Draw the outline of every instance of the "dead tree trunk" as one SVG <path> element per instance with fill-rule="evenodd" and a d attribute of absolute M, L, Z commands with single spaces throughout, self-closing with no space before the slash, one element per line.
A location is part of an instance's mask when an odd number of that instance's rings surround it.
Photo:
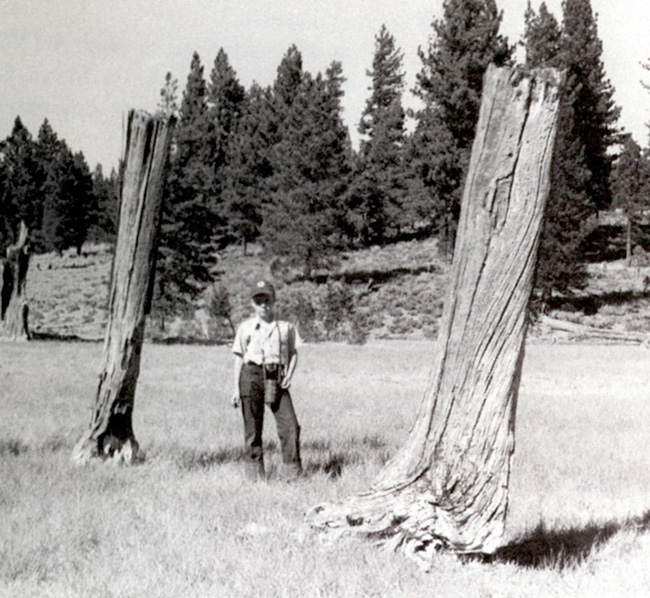
<path fill-rule="evenodd" d="M 6 249 L 6 259 L 0 264 L 2 272 L 0 326 L 0 337 L 14 341 L 19 340 L 29 340 L 30 336 L 28 324 L 28 306 L 26 296 L 26 281 L 30 257 L 28 243 L 28 230 L 25 224 L 21 221 L 17 242 Z"/>
<path fill-rule="evenodd" d="M 132 427 L 132 416 L 145 324 L 150 302 L 156 251 L 155 245 L 161 212 L 163 176 L 172 128 L 171 123 L 150 116 L 143 112 L 130 111 L 126 142 L 124 179 L 122 185 L 118 236 L 115 252 L 109 302 L 109 314 L 103 352 L 103 366 L 93 410 L 90 428 L 74 449 L 73 460 L 84 463 L 94 458 L 130 463 L 138 457 L 138 446 Z"/>
<path fill-rule="evenodd" d="M 554 70 L 527 71 L 490 67 L 485 75 L 482 104 L 463 197 L 454 258 L 430 382 L 415 423 L 404 446 L 382 470 L 369 491 L 339 503 L 316 506 L 310 510 L 306 518 L 315 527 L 361 532 L 427 561 L 442 548 L 459 553 L 493 552 L 502 540 L 507 504 L 511 455 L 514 448 L 514 418 L 527 322 L 527 311 L 543 213 L 549 188 L 549 173 L 555 133 L 561 78 Z"/>

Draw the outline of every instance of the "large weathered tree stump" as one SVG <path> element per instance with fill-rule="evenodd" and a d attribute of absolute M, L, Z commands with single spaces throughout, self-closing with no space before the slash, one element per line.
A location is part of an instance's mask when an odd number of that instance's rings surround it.
<path fill-rule="evenodd" d="M 0 261 L 0 270 L 2 270 L 0 324 L 0 337 L 13 341 L 20 340 L 29 340 L 30 336 L 28 324 L 28 305 L 26 295 L 26 281 L 30 256 L 28 242 L 28 230 L 25 223 L 21 221 L 17 242 L 6 249 L 6 259 Z"/>
<path fill-rule="evenodd" d="M 129 115 L 125 154 L 125 169 L 122 187 L 118 237 L 115 251 L 109 300 L 109 312 L 103 352 L 103 365 L 89 430 L 74 448 L 73 457 L 75 461 L 85 463 L 94 458 L 129 463 L 137 459 L 139 447 L 133 432 L 132 417 L 146 318 L 150 304 L 156 252 L 156 241 L 161 211 L 164 170 L 171 135 L 172 123 L 132 110 Z"/>
<path fill-rule="evenodd" d="M 306 516 L 313 527 L 365 534 L 427 561 L 440 549 L 461 553 L 492 553 L 501 543 L 505 524 L 511 457 L 514 447 L 514 420 L 527 324 L 527 311 L 544 208 L 549 189 L 549 175 L 562 77 L 554 70 L 529 71 L 491 67 L 486 72 L 479 120 L 463 197 L 455 253 L 430 382 L 415 423 L 404 446 L 382 470 L 369 491 L 338 503 L 315 506 Z"/>

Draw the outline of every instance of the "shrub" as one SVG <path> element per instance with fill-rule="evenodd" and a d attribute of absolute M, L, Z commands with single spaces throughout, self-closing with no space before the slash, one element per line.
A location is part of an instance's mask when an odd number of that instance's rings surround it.
<path fill-rule="evenodd" d="M 312 342 L 321 340 L 322 336 L 316 320 L 316 310 L 313 300 L 313 293 L 299 288 L 288 287 L 283 291 L 282 302 L 277 305 L 276 314 L 279 318 L 293 322 L 297 327 L 300 335 L 305 341 Z"/>
<path fill-rule="evenodd" d="M 318 304 L 318 313 L 319 319 L 325 331 L 325 337 L 328 339 L 337 339 L 345 324 L 351 321 L 354 310 L 354 294 L 349 286 L 339 282 L 328 282 L 325 291 Z"/>

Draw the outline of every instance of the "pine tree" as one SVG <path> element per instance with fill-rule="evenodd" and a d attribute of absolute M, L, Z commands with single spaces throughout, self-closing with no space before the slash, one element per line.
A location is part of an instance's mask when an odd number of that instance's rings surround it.
<path fill-rule="evenodd" d="M 402 208 L 406 191 L 404 166 L 405 114 L 402 104 L 402 97 L 404 85 L 403 55 L 387 27 L 383 25 L 376 36 L 372 67 L 366 74 L 372 79 L 371 96 L 367 100 L 358 128 L 362 138 L 354 180 L 349 195 L 349 208 L 358 222 L 358 232 L 364 244 L 384 243 L 390 236 L 397 236 L 405 220 Z"/>
<path fill-rule="evenodd" d="M 0 159 L 0 251 L 3 251 L 10 244 L 12 236 L 11 229 L 11 200 L 9 186 L 9 182 L 10 174 L 8 166 L 4 159 Z M 3 155 L 4 142 L 0 142 L 0 155 Z"/>
<path fill-rule="evenodd" d="M 539 7 L 539 13 L 535 13 L 529 0 L 524 16 L 525 23 L 524 42 L 526 57 L 526 64 L 535 67 L 548 67 L 563 68 L 562 45 L 562 32 L 557 20 L 543 1 Z"/>
<path fill-rule="evenodd" d="M 626 265 L 631 265 L 633 244 L 639 233 L 638 224 L 644 213 L 650 209 L 650 158 L 635 141 L 629 133 L 624 138 L 622 150 L 616 159 L 612 173 L 611 184 L 613 195 L 612 207 L 620 209 L 626 218 Z"/>
<path fill-rule="evenodd" d="M 590 229 L 590 216 L 594 213 L 586 192 L 586 183 L 589 177 L 584 158 L 584 148 L 574 133 L 573 123 L 574 117 L 571 91 L 566 91 L 560 107 L 551 173 L 551 192 L 547 203 L 538 256 L 535 286 L 542 299 L 542 309 L 546 309 L 554 290 L 566 293 L 585 286 L 587 279 L 586 269 L 581 259 L 580 248 Z M 566 68 L 562 47 L 562 32 L 557 21 L 543 2 L 537 15 L 529 3 L 525 15 L 525 30 L 524 35 L 527 65 L 534 68 L 545 67 Z"/>
<path fill-rule="evenodd" d="M 564 0 L 561 46 L 563 63 L 567 70 L 567 83 L 572 102 L 574 131 L 584 148 L 585 163 L 591 175 L 587 183 L 587 193 L 596 210 L 606 209 L 611 202 L 611 191 L 608 184 L 612 160 L 607 149 L 619 141 L 616 125 L 620 110 L 616 107 L 613 99 L 614 88 L 606 77 L 602 60 L 602 43 L 598 36 L 597 20 L 592 10 L 590 0 Z"/>
<path fill-rule="evenodd" d="M 340 63 L 334 63 L 327 69 L 325 78 L 319 73 L 315 78 L 302 71 L 300 52 L 292 45 L 278 69 L 278 78 L 275 83 L 274 105 L 279 124 L 271 154 L 274 166 L 270 202 L 263 206 L 262 242 L 268 251 L 279 258 L 283 267 L 298 266 L 307 276 L 319 265 L 330 260 L 336 248 L 340 247 L 338 224 L 342 221 L 344 213 L 343 197 L 346 175 L 349 170 L 350 144 L 341 114 L 342 84 L 344 80 Z M 294 85 L 298 78 L 300 72 L 300 85 Z"/>
<path fill-rule="evenodd" d="M 73 154 L 64 142 L 60 142 L 57 156 L 49 171 L 43 189 L 44 200 L 43 215 L 43 236 L 48 249 L 60 252 L 70 247 L 74 247 L 80 253 L 88 231 L 91 215 L 94 209 L 94 200 L 92 178 L 82 153 Z"/>
<path fill-rule="evenodd" d="M 16 117 L 12 131 L 2 145 L 1 151 L 5 174 L 3 208 L 4 229 L 6 237 L 5 244 L 14 242 L 20 220 L 24 221 L 28 229 L 34 229 L 38 224 L 38 219 L 41 208 L 41 197 L 38 178 L 38 164 L 36 152 L 36 146 L 31 134 L 21 121 L 20 117 Z"/>
<path fill-rule="evenodd" d="M 214 243 L 222 224 L 213 209 L 211 194 L 213 180 L 209 148 L 205 141 L 209 128 L 207 116 L 207 91 L 200 56 L 194 52 L 180 108 L 173 144 L 174 151 L 170 157 L 163 206 L 154 291 L 153 310 L 164 327 L 164 322 L 173 315 L 190 313 L 193 309 L 193 301 L 210 279 L 210 268 L 214 262 Z"/>
<path fill-rule="evenodd" d="M 262 88 L 254 82 L 246 94 L 241 116 L 238 120 L 235 133 L 232 137 L 229 152 L 229 162 L 224 169 L 224 182 L 223 197 L 225 212 L 227 214 L 229 235 L 241 243 L 245 254 L 248 244 L 258 238 L 262 219 L 262 204 L 268 201 L 271 194 L 271 181 L 274 170 L 270 156 L 277 128 L 273 115 L 271 90 Z"/>
<path fill-rule="evenodd" d="M 613 142 L 615 137 L 611 126 L 616 117 L 608 84 L 604 84 L 602 65 L 599 58 L 602 48 L 598 39 L 589 3 L 581 0 L 566 0 L 562 6 L 565 12 L 562 30 L 543 2 L 537 15 L 529 4 L 525 16 L 525 43 L 527 64 L 532 67 L 553 67 L 563 69 L 567 72 L 566 88 L 560 110 L 551 174 L 551 193 L 547 204 L 539 251 L 535 285 L 541 296 L 543 309 L 547 306 L 553 292 L 569 293 L 586 285 L 587 275 L 581 252 L 582 245 L 593 226 L 597 210 L 609 203 L 609 182 L 602 181 L 602 173 L 594 173 L 592 166 L 598 164 L 608 178 L 610 169 L 608 157 L 601 154 L 601 150 Z M 589 107 L 587 97 L 593 101 L 599 93 L 601 98 Z M 586 21 L 576 22 L 578 16 Z"/>
<path fill-rule="evenodd" d="M 119 190 L 116 170 L 113 169 L 108 177 L 104 177 L 102 165 L 98 163 L 92 175 L 94 203 L 95 210 L 90 217 L 90 235 L 92 240 L 98 242 L 114 242 L 117 234 L 119 201 L 118 198 Z"/>
<path fill-rule="evenodd" d="M 93 216 L 97 210 L 96 198 L 94 194 L 92 176 L 83 153 L 79 151 L 74 153 L 72 161 L 70 165 L 72 173 L 71 180 L 71 187 L 69 191 L 71 203 L 70 209 L 71 223 L 70 238 L 71 242 L 70 246 L 75 248 L 78 254 L 82 252 L 82 247 L 86 240 Z"/>
<path fill-rule="evenodd" d="M 160 90 L 160 99 L 157 108 L 157 114 L 166 118 L 173 117 L 178 117 L 179 109 L 177 99 L 178 80 L 174 78 L 171 72 L 167 72 L 164 85 Z"/>
<path fill-rule="evenodd" d="M 238 80 L 235 71 L 230 65 L 225 51 L 221 48 L 216 56 L 207 91 L 207 108 L 208 132 L 205 141 L 208 147 L 212 169 L 211 173 L 213 184 L 211 191 L 212 203 L 212 209 L 226 217 L 225 208 L 223 204 L 223 191 L 225 184 L 225 168 L 230 161 L 231 147 L 236 130 L 238 121 L 244 108 L 245 90 Z"/>
<path fill-rule="evenodd" d="M 277 69 L 276 79 L 273 84 L 273 97 L 278 110 L 281 112 L 281 117 L 286 117 L 286 112 L 297 96 L 302 83 L 303 73 L 302 56 L 296 46 L 292 45 L 286 53 Z"/>
<path fill-rule="evenodd" d="M 41 190 L 41 200 L 34 215 L 30 240 L 33 247 L 38 251 L 44 251 L 48 248 L 44 237 L 43 228 L 44 206 L 47 195 L 55 190 L 59 193 L 58 170 L 58 159 L 62 144 L 46 118 L 39 129 L 35 147 L 35 155 L 37 163 L 36 178 L 37 187 Z"/>
<path fill-rule="evenodd" d="M 513 49 L 499 32 L 501 17 L 494 0 L 445 0 L 443 4 L 443 18 L 432 22 L 433 33 L 426 50 L 418 50 L 423 69 L 417 74 L 415 93 L 424 101 L 424 109 L 418 113 L 414 138 L 413 163 L 415 173 L 420 179 L 422 187 L 430 196 L 430 204 L 441 208 L 438 218 L 443 245 L 448 253 L 452 253 L 464 176 L 467 169 L 479 113 L 484 72 L 490 63 L 502 66 L 510 62 Z"/>

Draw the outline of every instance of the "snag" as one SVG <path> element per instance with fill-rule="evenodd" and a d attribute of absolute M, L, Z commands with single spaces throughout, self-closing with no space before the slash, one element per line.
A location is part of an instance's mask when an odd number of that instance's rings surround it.
<path fill-rule="evenodd" d="M 542 219 L 550 182 L 550 173 L 562 76 L 552 69 L 532 70 L 489 67 L 485 75 L 481 109 L 464 191 L 455 253 L 430 382 L 415 423 L 404 446 L 382 470 L 369 491 L 338 503 L 317 505 L 308 512 L 307 519 L 315 527 L 371 536 L 428 563 L 439 549 L 460 553 L 493 553 L 500 545 L 505 524 L 511 456 L 514 449 L 514 421 L 527 325 L 527 307 L 531 291 Z"/>
<path fill-rule="evenodd" d="M 73 452 L 73 460 L 83 463 L 95 458 L 130 463 L 137 459 L 139 447 L 132 428 L 132 415 L 147 313 L 149 312 L 155 264 L 155 247 L 161 212 L 164 171 L 173 123 L 141 112 L 131 111 L 129 115 L 125 155 L 125 171 L 122 185 L 118 236 L 114 259 L 109 301 L 109 312 L 103 354 L 103 366 L 89 430 L 78 443 Z"/>
<path fill-rule="evenodd" d="M 6 259 L 0 262 L 2 272 L 1 293 L 0 330 L 0 337 L 14 341 L 31 339 L 28 325 L 28 305 L 26 297 L 26 281 L 30 257 L 28 241 L 28 230 L 25 223 L 21 220 L 17 242 L 6 249 Z"/>

